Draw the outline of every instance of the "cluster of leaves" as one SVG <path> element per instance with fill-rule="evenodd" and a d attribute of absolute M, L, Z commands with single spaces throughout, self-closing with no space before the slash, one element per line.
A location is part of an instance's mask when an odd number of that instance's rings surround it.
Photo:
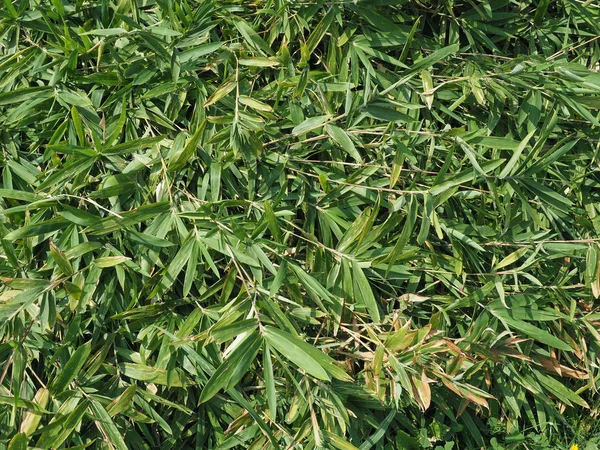
<path fill-rule="evenodd" d="M 3 0 L 0 10 L 0 445 L 14 449 L 74 447 L 153 449 L 192 448 L 370 449 L 563 447 L 575 437 L 597 432 L 600 338 L 600 182 L 598 116 L 600 105 L 600 9 L 594 0 L 365 0 L 343 1 Z"/>

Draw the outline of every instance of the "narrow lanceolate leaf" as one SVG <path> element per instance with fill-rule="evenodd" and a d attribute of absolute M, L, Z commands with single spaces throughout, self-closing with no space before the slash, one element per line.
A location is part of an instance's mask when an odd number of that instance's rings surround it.
<path fill-rule="evenodd" d="M 35 399 L 32 401 L 26 400 L 21 398 L 17 398 L 13 396 L 0 395 L 0 405 L 16 406 L 18 408 L 27 409 L 37 414 L 46 414 L 49 412 L 43 408 L 40 404 L 36 403 Z"/>
<path fill-rule="evenodd" d="M 164 136 L 160 135 L 158 136 L 148 137 L 130 141 L 115 145 L 111 147 L 104 149 L 102 152 L 103 155 L 123 155 L 144 150 L 152 147 L 164 140 Z"/>
<path fill-rule="evenodd" d="M 274 420 L 276 420 L 277 414 L 277 398 L 271 353 L 270 354 L 269 346 L 266 344 L 263 353 L 263 364 L 265 376 L 266 394 L 270 413 L 270 417 Z"/>
<path fill-rule="evenodd" d="M 268 43 L 262 38 L 260 34 L 255 31 L 247 22 L 242 19 L 236 19 L 232 21 L 234 25 L 249 46 L 266 55 L 272 55 L 273 51 L 270 47 Z"/>
<path fill-rule="evenodd" d="M 173 157 L 168 166 L 169 171 L 177 170 L 181 169 L 194 154 L 197 150 L 198 145 L 204 131 L 204 126 L 199 126 L 194 133 L 191 138 L 189 138 L 182 150 Z"/>
<path fill-rule="evenodd" d="M 248 96 L 240 95 L 238 99 L 239 103 L 258 111 L 269 112 L 273 112 L 273 108 L 269 105 L 253 98 Z"/>
<path fill-rule="evenodd" d="M 341 450 L 358 450 L 358 447 L 356 447 L 349 442 L 337 435 L 333 433 L 327 431 L 323 431 L 323 435 L 331 446 L 336 449 Z"/>
<path fill-rule="evenodd" d="M 69 276 L 73 274 L 73 268 L 71 264 L 64 254 L 54 243 L 50 242 L 50 251 L 56 263 L 60 268 L 65 275 Z"/>
<path fill-rule="evenodd" d="M 120 230 L 125 230 L 130 227 L 146 220 L 150 220 L 160 214 L 169 211 L 169 204 L 164 202 L 158 202 L 160 203 L 148 204 L 130 211 L 119 213 L 118 215 L 112 214 L 105 218 L 86 228 L 86 232 L 97 235 L 105 235 Z"/>
<path fill-rule="evenodd" d="M 257 332 L 246 335 L 246 336 L 216 370 L 211 377 L 200 393 L 199 402 L 203 403 L 208 401 L 218 393 L 221 389 L 229 389 L 235 386 L 250 368 L 262 344 L 262 340 Z"/>
<path fill-rule="evenodd" d="M 239 64 L 243 66 L 258 67 L 273 67 L 279 65 L 278 61 L 267 58 L 257 57 L 252 58 L 240 58 L 238 61 Z"/>
<path fill-rule="evenodd" d="M 421 73 L 421 77 L 423 85 L 423 93 L 425 101 L 429 110 L 432 108 L 434 98 L 433 87 L 433 82 L 431 74 L 429 70 L 423 70 Z"/>
<path fill-rule="evenodd" d="M 123 432 L 119 430 L 106 410 L 97 400 L 90 396 L 90 409 L 95 420 L 96 427 L 107 437 L 107 444 L 116 449 L 117 450 L 127 450 L 128 447 L 123 438 Z"/>
<path fill-rule="evenodd" d="M 76 379 L 86 362 L 91 350 L 91 341 L 89 341 L 81 346 L 72 354 L 67 362 L 49 387 L 49 390 L 52 395 L 57 395 L 64 391 L 72 381 Z"/>
<path fill-rule="evenodd" d="M 356 149 L 354 144 L 346 132 L 340 128 L 334 125 L 329 124 L 325 126 L 325 130 L 330 137 L 350 156 L 357 162 L 362 162 L 362 158 Z"/>
<path fill-rule="evenodd" d="M 329 375 L 343 381 L 351 381 L 352 379 L 346 372 L 335 365 L 333 359 L 311 345 L 300 339 L 286 332 L 270 326 L 266 326 L 264 332 L 266 341 L 283 356 L 296 364 L 303 370 L 316 378 L 325 380 L 329 379 Z"/>
<path fill-rule="evenodd" d="M 34 411 L 28 411 L 24 417 L 19 429 L 19 431 L 27 436 L 29 436 L 34 433 L 37 429 L 42 417 L 41 413 Z M 50 397 L 50 391 L 45 388 L 41 388 L 37 391 L 33 401 L 34 403 L 40 406 L 40 408 L 45 408 L 48 404 Z"/>
<path fill-rule="evenodd" d="M 70 224 L 67 220 L 56 218 L 34 224 L 24 226 L 13 231 L 4 236 L 4 240 L 8 240 L 10 241 L 20 239 L 27 237 L 37 236 L 54 232 L 65 228 Z"/>
<path fill-rule="evenodd" d="M 581 396 L 574 392 L 562 383 L 547 375 L 543 374 L 538 374 L 539 382 L 545 386 L 552 395 L 556 396 L 560 400 L 567 404 L 571 404 L 578 405 L 584 408 L 589 408 L 589 405 Z"/>
<path fill-rule="evenodd" d="M 170 288 L 175 282 L 179 274 L 187 263 L 193 251 L 195 243 L 194 236 L 190 235 L 184 242 L 178 252 L 174 257 L 166 269 L 158 284 L 154 289 L 150 295 L 151 297 L 162 294 L 166 290 Z"/>
<path fill-rule="evenodd" d="M 554 207 L 559 210 L 565 212 L 569 211 L 569 207 L 573 204 L 570 200 L 552 189 L 545 186 L 544 185 L 530 179 L 523 179 L 519 180 L 533 193 L 549 205 Z"/>
<path fill-rule="evenodd" d="M 136 394 L 136 385 L 130 385 L 123 393 L 116 398 L 107 406 L 106 410 L 109 415 L 113 417 L 130 407 Z"/>
<path fill-rule="evenodd" d="M 322 116 L 317 116 L 309 118 L 305 120 L 297 126 L 293 128 L 292 133 L 294 135 L 298 135 L 303 134 L 321 127 L 322 125 L 330 119 L 330 115 L 320 115 Z"/>
<path fill-rule="evenodd" d="M 376 431 L 359 447 L 359 450 L 367 450 L 371 448 L 384 437 L 385 434 L 393 420 L 396 415 L 396 411 L 392 410 L 388 414 L 382 422 L 378 424 Z"/>
<path fill-rule="evenodd" d="M 513 173 L 516 165 L 519 160 L 522 153 L 537 130 L 533 130 L 524 138 L 516 149 L 513 155 L 504 167 L 501 172 L 498 176 L 498 178 L 502 179 L 509 175 Z"/>
<path fill-rule="evenodd" d="M 600 297 L 600 260 L 598 257 L 598 253 L 599 246 L 593 244 L 589 246 L 589 247 L 586 253 L 586 274 L 589 281 L 593 297 L 596 298 Z"/>
<path fill-rule="evenodd" d="M 187 379 L 180 372 L 176 371 L 170 374 L 167 373 L 167 370 L 160 368 L 148 366 L 137 363 L 123 363 L 118 366 L 121 373 L 126 376 L 135 380 L 146 381 L 154 384 L 172 387 L 183 387 L 189 384 Z"/>
<path fill-rule="evenodd" d="M 8 450 L 27 450 L 28 446 L 28 438 L 26 434 L 22 432 L 15 434 L 8 444 Z"/>
<path fill-rule="evenodd" d="M 430 193 L 433 195 L 438 195 L 453 187 L 473 180 L 477 177 L 477 173 L 475 169 L 470 169 L 454 176 L 450 179 L 430 188 Z M 482 164 L 481 165 L 481 169 L 484 174 L 488 174 L 495 169 L 501 166 L 505 161 L 503 158 L 498 160 L 492 161 Z"/>
<path fill-rule="evenodd" d="M 214 104 L 227 95 L 235 89 L 236 85 L 235 81 L 229 81 L 224 84 L 215 90 L 208 100 L 204 103 L 203 107 L 207 107 Z"/>
<path fill-rule="evenodd" d="M 86 399 L 80 400 L 76 399 L 73 403 L 77 406 L 72 407 L 69 403 L 65 402 L 62 406 L 68 406 L 63 410 L 61 415 L 57 415 L 54 420 L 44 427 L 40 429 L 41 433 L 35 447 L 49 449 L 58 447 L 69 438 L 80 425 L 88 408 L 88 402 Z"/>
<path fill-rule="evenodd" d="M 291 263 L 288 267 L 294 272 L 312 300 L 321 308 L 325 309 L 323 302 L 330 303 L 335 302 L 335 301 L 331 293 L 327 291 L 323 285 L 319 281 L 299 267 Z"/>
<path fill-rule="evenodd" d="M 513 318 L 509 310 L 497 308 L 494 308 L 489 310 L 493 315 L 505 322 L 514 332 L 524 334 L 543 344 L 565 351 L 574 351 L 567 343 L 545 330 L 523 320 Z"/>
<path fill-rule="evenodd" d="M 307 62 L 310 57 L 327 32 L 332 23 L 337 12 L 336 8 L 331 7 L 327 13 L 323 18 L 316 26 L 312 31 L 303 47 L 301 45 L 302 58 L 302 62 Z"/>
<path fill-rule="evenodd" d="M 405 219 L 402 230 L 398 239 L 388 257 L 388 272 L 396 262 L 397 258 L 399 257 L 412 236 L 414 227 L 415 227 L 417 216 L 417 204 L 415 198 L 411 196 L 408 206 L 408 212 Z"/>
<path fill-rule="evenodd" d="M 383 96 L 389 92 L 410 80 L 415 74 L 423 70 L 430 68 L 438 62 L 457 52 L 460 47 L 458 44 L 453 44 L 436 51 L 432 54 L 420 60 L 413 65 L 404 73 L 402 78 L 381 92 L 379 96 Z"/>
<path fill-rule="evenodd" d="M 40 98 L 51 98 L 53 94 L 51 88 L 46 86 L 36 86 L 34 87 L 26 88 L 14 90 L 9 92 L 0 93 L 0 106 L 23 102 L 24 101 L 29 100 L 33 97 Z"/>
<path fill-rule="evenodd" d="M 516 250 L 504 258 L 494 266 L 494 269 L 497 270 L 508 266 L 514 263 L 518 260 L 525 254 L 528 252 L 529 248 L 525 247 Z"/>
<path fill-rule="evenodd" d="M 107 268 L 116 266 L 130 260 L 131 258 L 123 256 L 109 256 L 107 257 L 100 257 L 95 259 L 94 262 L 95 265 L 100 268 Z"/>
<path fill-rule="evenodd" d="M 45 197 L 36 194 L 32 192 L 18 190 L 12 189 L 0 189 L 0 198 L 22 200 L 20 201 L 34 202 L 39 200 L 43 200 Z"/>
<path fill-rule="evenodd" d="M 353 260 L 352 263 L 352 273 L 353 289 L 355 300 L 363 303 L 366 307 L 373 322 L 376 323 L 380 322 L 380 315 L 378 305 L 368 281 L 363 271 L 360 267 L 357 262 Z"/>

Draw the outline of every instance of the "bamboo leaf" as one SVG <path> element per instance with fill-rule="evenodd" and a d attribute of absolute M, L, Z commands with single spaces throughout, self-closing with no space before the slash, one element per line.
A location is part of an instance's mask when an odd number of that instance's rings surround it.
<path fill-rule="evenodd" d="M 202 390 L 200 395 L 199 402 L 202 403 L 206 402 L 216 395 L 222 389 L 230 389 L 234 387 L 249 369 L 257 354 L 262 344 L 259 334 L 255 332 L 246 335 L 243 339 L 222 364 L 218 367 Z"/>
<path fill-rule="evenodd" d="M 362 158 L 356 149 L 353 142 L 344 131 L 340 128 L 333 125 L 326 125 L 325 128 L 326 131 L 332 139 L 340 145 L 344 150 L 349 155 L 357 162 L 362 162 Z"/>
<path fill-rule="evenodd" d="M 284 331 L 271 327 L 265 327 L 265 338 L 268 343 L 285 357 L 291 360 L 302 369 L 316 378 L 324 380 L 328 380 L 330 375 L 342 381 L 350 381 L 351 377 L 344 371 L 335 365 L 331 358 L 312 346 Z"/>
<path fill-rule="evenodd" d="M 76 379 L 81 369 L 82 369 L 86 362 L 91 350 L 91 343 L 89 341 L 77 349 L 71 356 L 59 374 L 53 381 L 49 388 L 50 394 L 55 395 L 59 394 L 64 391 L 71 382 Z"/>

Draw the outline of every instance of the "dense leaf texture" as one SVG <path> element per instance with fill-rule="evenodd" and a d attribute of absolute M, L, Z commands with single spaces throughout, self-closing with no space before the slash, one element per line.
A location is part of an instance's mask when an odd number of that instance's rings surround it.
<path fill-rule="evenodd" d="M 598 153 L 600 94 L 600 9 L 595 1 L 363 0 L 341 2 L 148 0 L 2 0 L 0 18 L 0 447 L 176 449 L 191 448 L 453 448 L 540 448 L 550 441 L 566 445 L 576 431 L 594 423 L 598 410 L 600 334 L 600 182 Z"/>

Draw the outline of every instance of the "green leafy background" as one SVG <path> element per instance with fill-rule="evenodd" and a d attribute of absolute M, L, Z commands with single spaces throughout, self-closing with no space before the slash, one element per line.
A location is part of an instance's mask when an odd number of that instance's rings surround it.
<path fill-rule="evenodd" d="M 597 449 L 600 333 L 598 110 L 600 106 L 600 7 L 592 0 L 364 0 L 346 1 L 2 0 L 0 7 L 0 447 L 140 449 L 371 449 L 563 448 L 577 442 L 581 449 Z"/>

